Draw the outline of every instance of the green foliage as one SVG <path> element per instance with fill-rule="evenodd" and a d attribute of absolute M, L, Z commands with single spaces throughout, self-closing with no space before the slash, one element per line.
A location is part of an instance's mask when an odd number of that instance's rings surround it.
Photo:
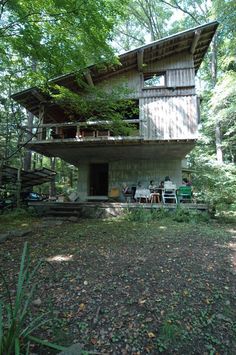
<path fill-rule="evenodd" d="M 38 79 L 42 79 L 42 74 L 47 77 L 59 74 L 66 71 L 73 71 L 85 66 L 95 61 L 98 62 L 102 59 L 112 57 L 112 51 L 108 43 L 112 29 L 117 20 L 124 15 L 124 9 L 126 4 L 125 0 L 118 1 L 108 0 L 97 1 L 89 0 L 85 2 L 82 0 L 69 0 L 65 1 L 43 0 L 12 0 L 7 2 L 2 6 L 3 20 L 0 34 L 8 46 L 8 54 L 19 54 L 25 62 L 29 59 L 37 63 L 38 67 L 41 69 L 36 72 L 30 71 L 33 75 L 32 80 Z"/>
<path fill-rule="evenodd" d="M 158 338 L 157 339 L 157 345 L 159 352 L 163 352 L 167 350 L 171 344 L 172 347 L 176 342 L 177 342 L 180 337 L 180 336 L 182 329 L 174 320 L 170 319 L 166 319 L 163 323 L 160 330 L 160 334 Z"/>
<path fill-rule="evenodd" d="M 148 210 L 141 206 L 141 207 L 134 208 L 130 209 L 127 210 L 125 217 L 128 221 L 137 222 L 147 222 L 151 220 L 152 218 L 152 216 L 150 210 Z"/>
<path fill-rule="evenodd" d="M 236 71 L 229 71 L 224 75 L 216 86 L 213 95 L 211 99 L 211 103 L 213 114 L 214 119 L 209 119 L 209 123 L 211 123 L 217 119 L 221 127 L 222 144 L 224 153 L 224 160 L 234 163 L 236 162 L 236 138 L 235 140 L 236 132 Z"/>
<path fill-rule="evenodd" d="M 194 185 L 197 191 L 201 191 L 204 199 L 209 205 L 210 207 L 214 207 L 218 210 L 226 209 L 227 210 L 231 208 L 235 202 L 236 198 L 236 193 L 235 189 L 236 181 L 236 168 L 234 164 L 220 164 L 216 161 L 207 157 L 203 157 L 200 159 L 198 158 L 196 165 L 197 173 L 194 178 Z"/>
<path fill-rule="evenodd" d="M 134 115 L 138 115 L 138 110 L 135 105 L 134 101 L 128 98 L 131 93 L 127 88 L 119 86 L 113 88 L 109 91 L 95 87 L 86 86 L 82 83 L 84 87 L 83 94 L 75 93 L 62 86 L 56 86 L 50 91 L 54 101 L 64 109 L 72 120 L 81 120 L 81 122 L 87 122 L 91 126 L 94 121 L 98 121 L 101 122 L 101 128 L 109 129 L 116 135 L 120 134 L 123 135 L 130 135 L 133 126 L 123 121 L 124 119 L 128 119 Z M 97 124 L 96 128 L 100 128 Z"/>
<path fill-rule="evenodd" d="M 35 342 L 43 343 L 43 341 L 35 337 L 32 338 L 31 334 L 42 325 L 49 321 L 44 314 L 32 318 L 30 310 L 33 298 L 35 294 L 37 284 L 33 282 L 33 279 L 42 265 L 42 261 L 39 261 L 34 268 L 30 271 L 30 257 L 27 243 L 25 243 L 21 259 L 20 269 L 18 277 L 15 299 L 13 300 L 10 290 L 5 277 L 1 271 L 1 275 L 4 284 L 7 301 L 1 300 L 0 303 L 0 354 L 4 354 L 9 355 L 13 353 L 17 355 L 21 353 L 24 348 L 26 354 L 28 351 L 30 338 Z M 48 343 L 52 347 L 63 350 L 64 348 Z M 48 345 L 45 342 L 44 345 Z"/>
<path fill-rule="evenodd" d="M 172 220 L 177 222 L 196 223 L 201 222 L 205 222 L 209 221 L 210 217 L 207 212 L 201 212 L 184 208 L 177 206 L 177 208 L 173 210 L 169 210 L 164 208 L 154 209 L 145 209 L 144 207 L 140 206 L 141 207 L 131 208 L 126 211 L 125 219 L 129 221 L 138 222 L 147 222 L 153 220 L 160 220 L 167 219 Z"/>
<path fill-rule="evenodd" d="M 179 207 L 178 206 L 174 212 L 172 217 L 174 221 L 180 222 L 193 223 L 204 222 L 208 222 L 210 218 L 208 212 L 200 212 L 195 210 L 191 210 Z"/>

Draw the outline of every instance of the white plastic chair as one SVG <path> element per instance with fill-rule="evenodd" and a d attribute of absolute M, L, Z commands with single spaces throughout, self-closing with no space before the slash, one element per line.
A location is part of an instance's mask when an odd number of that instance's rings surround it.
<path fill-rule="evenodd" d="M 176 187 L 177 186 L 170 181 L 166 181 L 165 183 L 164 181 L 164 189 L 162 195 L 163 203 L 165 204 L 169 202 L 173 202 L 173 200 L 175 204 L 177 204 Z"/>

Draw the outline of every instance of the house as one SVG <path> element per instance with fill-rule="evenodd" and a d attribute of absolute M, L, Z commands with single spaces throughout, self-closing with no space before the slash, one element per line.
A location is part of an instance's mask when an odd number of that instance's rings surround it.
<path fill-rule="evenodd" d="M 107 129 L 101 129 L 100 123 L 95 122 L 91 128 L 86 123 L 86 119 L 75 117 L 71 118 L 67 111 L 63 109 L 38 88 L 31 88 L 13 95 L 13 99 L 35 115 L 39 121 L 37 128 L 37 137 L 27 144 L 28 148 L 49 157 L 55 156 L 59 157 L 67 162 L 79 167 L 78 191 L 81 201 L 106 198 L 112 188 L 121 188 L 123 181 L 130 186 L 136 186 L 138 181 L 148 185 L 150 180 L 160 182 L 167 174 L 178 186 L 181 182 L 181 162 L 194 146 L 198 136 L 199 108 L 199 100 L 196 93 L 195 84 L 195 76 L 218 26 L 218 22 L 211 22 L 170 36 L 124 53 L 119 56 L 120 64 L 104 67 L 93 65 L 89 66 L 83 73 L 83 80 L 92 87 L 99 87 L 107 90 L 118 84 L 127 86 L 131 90 L 131 94 L 138 111 L 133 117 L 128 118 L 135 128 L 132 134 L 128 136 L 115 135 Z M 51 83 L 59 85 L 69 89 L 73 92 L 81 92 L 82 88 L 76 77 L 75 72 L 52 79 Z M 50 137 L 49 130 L 53 130 Z"/>

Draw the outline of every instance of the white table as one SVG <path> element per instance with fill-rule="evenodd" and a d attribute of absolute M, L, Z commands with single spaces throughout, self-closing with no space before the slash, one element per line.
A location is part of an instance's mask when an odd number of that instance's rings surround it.
<path fill-rule="evenodd" d="M 135 199 L 139 199 L 143 198 L 147 200 L 145 201 L 148 202 L 148 200 L 150 197 L 150 190 L 146 188 L 137 188 L 135 194 Z"/>

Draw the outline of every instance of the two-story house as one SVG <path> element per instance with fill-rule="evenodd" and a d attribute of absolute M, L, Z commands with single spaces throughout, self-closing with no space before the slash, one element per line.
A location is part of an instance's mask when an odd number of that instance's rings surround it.
<path fill-rule="evenodd" d="M 192 149 L 197 139 L 199 116 L 199 104 L 195 86 L 195 76 L 206 53 L 217 28 L 218 22 L 213 22 L 161 39 L 122 54 L 119 57 L 120 64 L 104 67 L 93 65 L 85 69 L 83 79 L 88 85 L 95 86 L 108 90 L 115 85 L 120 84 L 130 88 L 138 113 L 128 119 L 135 128 L 132 134 L 128 136 L 115 135 L 107 129 L 101 129 L 100 124 L 96 129 L 96 122 L 90 127 L 86 126 L 84 122 L 74 116 L 73 121 L 65 109 L 64 110 L 39 89 L 35 87 L 15 94 L 13 98 L 39 119 L 37 138 L 28 143 L 27 148 L 49 157 L 56 156 L 78 167 L 79 171 L 78 192 L 81 201 L 104 198 L 108 195 L 110 189 L 115 187 L 120 188 L 124 182 L 130 186 L 135 186 L 139 181 L 148 186 L 150 179 L 159 182 L 168 175 L 177 185 L 181 183 L 181 161 Z M 81 92 L 81 87 L 76 75 L 72 73 L 58 77 L 50 82 L 63 86 L 75 92 Z M 52 135 L 47 134 L 49 129 L 54 130 Z"/>

